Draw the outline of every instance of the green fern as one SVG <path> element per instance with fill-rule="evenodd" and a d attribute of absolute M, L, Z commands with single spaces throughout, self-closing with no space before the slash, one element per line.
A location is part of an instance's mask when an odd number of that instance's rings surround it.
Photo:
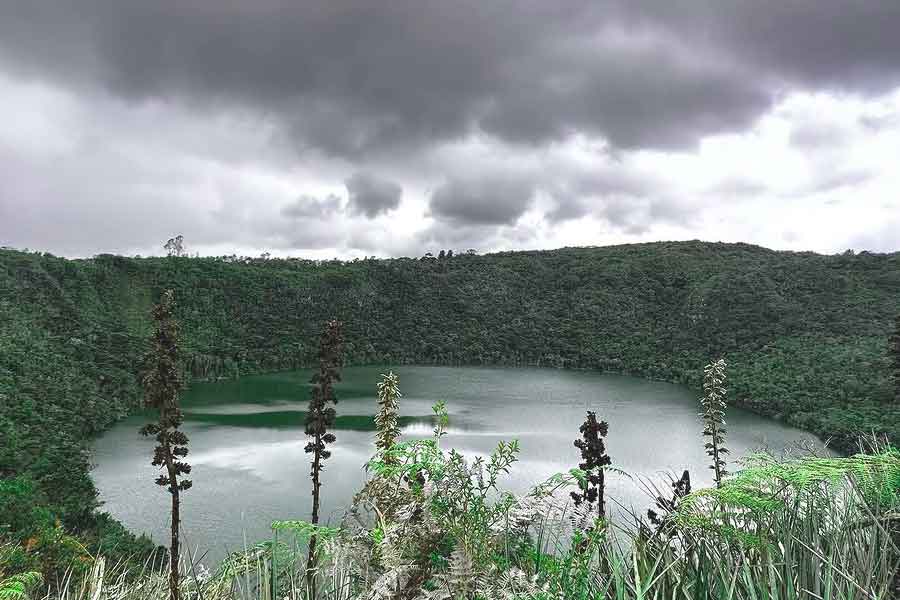
<path fill-rule="evenodd" d="M 42 583 L 43 579 L 40 573 L 34 572 L 25 572 L 0 580 L 0 600 L 30 600 L 29 591 Z"/>
<path fill-rule="evenodd" d="M 779 462 L 767 455 L 754 455 L 747 461 L 748 467 L 729 480 L 718 496 L 722 501 L 741 506 L 745 502 L 759 502 L 771 497 L 771 484 L 787 486 L 796 491 L 804 491 L 820 484 L 837 485 L 849 478 L 853 480 L 855 487 L 868 502 L 886 505 L 896 502 L 900 493 L 900 450 L 892 449 L 879 454 L 869 455 L 860 454 L 845 458 L 809 457 L 789 462 Z"/>
<path fill-rule="evenodd" d="M 321 539 L 330 539 L 336 536 L 340 532 L 339 528 L 316 525 L 302 520 L 281 520 L 272 522 L 271 529 L 278 531 L 289 531 L 302 538 L 309 538 L 315 536 Z"/>
<path fill-rule="evenodd" d="M 682 501 L 677 517 L 682 525 L 715 530 L 729 538 L 752 544 L 759 542 L 753 534 L 735 529 L 722 520 L 723 512 L 709 510 L 710 503 L 734 514 L 745 513 L 763 515 L 784 509 L 801 494 L 818 490 L 823 486 L 834 488 L 849 481 L 857 494 L 866 504 L 888 508 L 900 504 L 900 450 L 890 449 L 878 454 L 868 455 L 861 454 L 843 458 L 808 457 L 781 463 L 769 455 L 757 454 L 745 461 L 747 467 L 722 483 L 721 487 L 696 491 Z"/>

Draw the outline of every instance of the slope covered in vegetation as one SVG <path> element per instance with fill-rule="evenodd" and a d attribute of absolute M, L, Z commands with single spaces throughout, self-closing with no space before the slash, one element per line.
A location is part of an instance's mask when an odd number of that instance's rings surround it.
<path fill-rule="evenodd" d="M 85 449 L 88 439 L 140 402 L 136 375 L 150 328 L 149 309 L 163 287 L 175 289 L 188 369 L 196 377 L 213 377 L 305 366 L 314 362 L 317 334 L 326 318 L 344 321 L 345 355 L 350 363 L 385 363 L 537 365 L 611 370 L 700 386 L 702 365 L 718 355 L 729 358 L 732 401 L 832 438 L 847 451 L 860 431 L 900 435 L 900 410 L 893 404 L 887 346 L 894 316 L 900 312 L 900 254 L 821 255 L 772 251 L 753 246 L 688 242 L 412 259 L 313 262 L 302 260 L 173 257 L 141 259 L 102 255 L 90 260 L 67 260 L 46 255 L 0 250 L 0 472 L 6 485 L 17 484 L 17 499 L 35 496 L 72 530 L 98 529 Z M 13 508 L 8 500 L 0 506 L 2 521 Z"/>

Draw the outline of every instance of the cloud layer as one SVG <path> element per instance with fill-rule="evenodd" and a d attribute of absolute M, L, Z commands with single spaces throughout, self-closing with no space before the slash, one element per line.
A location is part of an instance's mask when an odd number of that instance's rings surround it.
<path fill-rule="evenodd" d="M 367 2 L 262 0 L 251 2 L 92 0 L 74 3 L 0 0 L 0 193 L 0 243 L 81 255 L 102 251 L 159 252 L 156 241 L 182 231 L 199 251 L 304 253 L 313 255 L 416 254 L 435 249 L 430 244 L 467 244 L 482 250 L 681 238 L 744 240 L 779 247 L 835 251 L 852 243 L 886 251 L 900 247 L 900 234 L 880 229 L 897 217 L 898 180 L 886 157 L 900 154 L 900 4 L 890 0 L 853 2 L 659 2 L 648 0 L 587 0 L 561 3 L 446 1 Z"/>
<path fill-rule="evenodd" d="M 357 172 L 345 181 L 348 194 L 348 205 L 352 213 L 363 215 L 371 219 L 381 214 L 385 214 L 398 207 L 402 196 L 402 190 L 401 186 L 393 182 L 365 172 Z"/>

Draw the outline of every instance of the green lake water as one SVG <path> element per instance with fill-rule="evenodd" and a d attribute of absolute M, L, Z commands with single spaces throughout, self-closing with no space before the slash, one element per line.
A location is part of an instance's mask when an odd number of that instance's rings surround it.
<path fill-rule="evenodd" d="M 606 446 L 614 464 L 634 476 L 664 484 L 668 474 L 689 468 L 695 487 L 711 481 L 701 433 L 697 395 L 685 387 L 635 378 L 582 371 L 516 368 L 457 368 L 404 366 L 393 368 L 400 376 L 403 434 L 407 439 L 431 435 L 431 405 L 444 399 L 450 412 L 450 427 L 442 443 L 469 456 L 489 453 L 500 440 L 520 440 L 521 456 L 505 486 L 519 492 L 580 462 L 573 442 L 588 409 L 611 424 Z M 270 522 L 281 519 L 308 519 L 310 511 L 309 455 L 305 454 L 303 424 L 308 398 L 309 371 L 295 371 L 213 383 L 196 383 L 183 395 L 184 429 L 190 439 L 193 488 L 182 496 L 183 542 L 212 564 L 229 552 L 270 537 Z M 137 415 L 115 425 L 95 442 L 92 473 L 106 510 L 133 531 L 149 533 L 157 543 L 167 544 L 169 500 L 166 491 L 153 483 L 158 470 L 149 464 L 154 442 L 136 433 L 148 417 Z M 375 384 L 385 367 L 345 368 L 343 381 L 337 386 L 337 439 L 323 475 L 323 519 L 335 523 L 365 479 L 364 464 L 374 451 Z M 813 435 L 738 409 L 728 409 L 728 444 L 731 461 L 763 448 L 780 453 L 819 442 Z M 653 504 L 638 482 L 611 475 L 607 493 L 616 511 L 630 506 L 642 512 Z"/>

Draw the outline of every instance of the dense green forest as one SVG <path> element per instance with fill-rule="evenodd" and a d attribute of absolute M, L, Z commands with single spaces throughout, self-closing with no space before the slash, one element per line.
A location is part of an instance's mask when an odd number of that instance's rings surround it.
<path fill-rule="evenodd" d="M 16 525 L 12 517 L 27 506 L 96 544 L 133 544 L 111 520 L 98 516 L 86 449 L 91 437 L 140 403 L 137 375 L 150 329 L 150 308 L 163 288 L 175 289 L 188 371 L 193 377 L 221 377 L 306 366 L 314 362 L 317 336 L 326 318 L 344 321 L 345 355 L 348 363 L 522 365 L 599 369 L 700 386 L 703 365 L 719 356 L 728 357 L 731 401 L 828 437 L 838 449 L 851 450 L 859 433 L 875 431 L 900 440 L 900 407 L 894 403 L 887 350 L 894 318 L 900 311 L 900 254 L 848 253 L 834 256 L 773 251 L 750 245 L 683 242 L 542 251 L 343 262 L 277 259 L 98 256 L 88 260 L 69 260 L 38 253 L 0 250 L 0 522 Z"/>

